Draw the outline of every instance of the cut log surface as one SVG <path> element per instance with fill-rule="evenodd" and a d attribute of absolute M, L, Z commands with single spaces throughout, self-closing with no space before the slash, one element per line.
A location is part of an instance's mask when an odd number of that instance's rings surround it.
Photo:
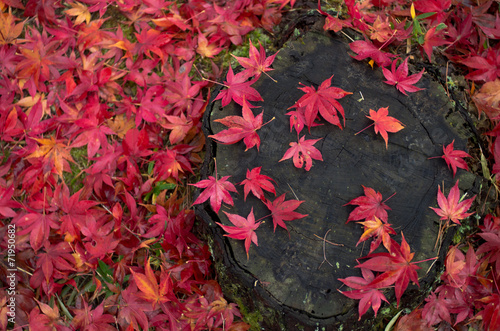
<path fill-rule="evenodd" d="M 279 53 L 273 65 L 275 71 L 268 72 L 278 83 L 263 75 L 254 86 L 265 100 L 253 109 L 254 115 L 264 111 L 264 122 L 275 119 L 258 131 L 261 141 L 260 152 L 255 147 L 246 151 L 243 141 L 231 145 L 211 144 L 213 155 L 216 159 L 218 176 L 231 176 L 230 180 L 236 184 L 245 179 L 247 169 L 262 167 L 262 173 L 276 180 L 277 197 L 286 192 L 286 198 L 306 201 L 295 211 L 309 216 L 286 223 L 289 232 L 278 226 L 274 233 L 272 217 L 266 217 L 257 231 L 259 246 L 251 245 L 248 260 L 242 240 L 224 239 L 226 260 L 230 262 L 225 272 L 237 269 L 238 277 L 247 277 L 246 284 L 253 284 L 272 307 L 278 305 L 300 316 L 299 320 L 310 320 L 312 326 L 321 321 L 335 321 L 341 316 L 352 315 L 357 319 L 357 302 L 342 295 L 338 290 L 350 290 L 337 279 L 352 276 L 362 276 L 355 260 L 368 254 L 370 241 L 356 245 L 363 231 L 362 226 L 354 222 L 346 223 L 349 213 L 356 207 L 345 204 L 363 194 L 363 186 L 372 188 L 382 194 L 384 199 L 396 193 L 386 204 L 390 207 L 388 221 L 398 234 L 393 238 L 400 243 L 402 232 L 415 255 L 413 262 L 437 256 L 434 246 L 438 234 L 439 218 L 429 207 L 437 205 L 436 198 L 439 185 L 444 186 L 446 193 L 465 171 L 460 170 L 455 179 L 443 159 L 430 157 L 442 155 L 443 144 L 448 144 L 455 140 L 455 149 L 464 150 L 469 132 L 463 120 L 456 114 L 443 88 L 426 74 L 417 85 L 425 90 L 405 96 L 386 83 L 380 68 L 372 68 L 365 62 L 356 61 L 349 56 L 350 51 L 347 42 L 317 33 L 308 33 L 301 39 L 288 43 Z M 322 153 L 323 161 L 314 160 L 310 171 L 295 168 L 291 159 L 279 162 L 291 142 L 297 142 L 297 132 L 290 130 L 288 110 L 304 93 L 297 88 L 302 84 L 317 87 L 333 74 L 332 85 L 353 93 L 339 100 L 345 110 L 345 127 L 341 128 L 320 120 L 321 126 L 303 129 L 300 135 L 310 139 L 320 139 L 315 145 Z M 261 201 L 251 195 L 244 202 L 242 186 L 238 186 L 239 194 L 232 194 L 234 206 L 223 205 L 217 217 L 213 212 L 205 213 L 205 218 L 217 232 L 224 233 L 214 222 L 231 225 L 223 211 L 247 217 L 252 207 L 257 220 L 270 214 Z M 373 122 L 366 117 L 371 109 L 376 110 L 388 106 L 389 114 L 403 123 L 404 129 L 396 133 L 389 133 L 388 148 L 380 135 L 375 133 L 373 127 L 354 135 Z M 213 135 L 227 127 L 213 121 L 229 115 L 241 115 L 241 106 L 232 103 L 223 108 L 217 100 L 207 114 L 205 124 Z M 436 276 L 436 265 L 426 274 L 432 262 L 422 263 L 419 276 L 433 280 Z M 265 192 L 267 200 L 275 199 L 274 195 Z M 389 300 L 394 299 L 391 288 L 387 293 Z M 324 242 L 325 235 L 327 240 L 340 246 Z M 210 209 L 208 202 L 203 208 Z"/>

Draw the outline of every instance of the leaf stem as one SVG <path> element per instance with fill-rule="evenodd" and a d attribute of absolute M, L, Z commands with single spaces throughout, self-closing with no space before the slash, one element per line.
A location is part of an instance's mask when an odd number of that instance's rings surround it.
<path fill-rule="evenodd" d="M 376 123 L 373 123 L 371 124 L 358 132 L 353 135 L 356 135 L 362 132 L 375 124 Z"/>

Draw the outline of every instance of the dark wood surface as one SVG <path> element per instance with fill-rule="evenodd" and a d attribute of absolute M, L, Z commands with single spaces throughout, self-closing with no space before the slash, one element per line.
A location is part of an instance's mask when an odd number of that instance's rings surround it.
<path fill-rule="evenodd" d="M 343 206 L 349 201 L 363 194 L 363 185 L 381 192 L 384 198 L 396 193 L 387 203 L 390 207 L 389 222 L 398 233 L 395 239 L 400 243 L 402 231 L 415 254 L 414 262 L 438 255 L 433 249 L 438 230 L 438 217 L 428 206 L 437 206 L 436 199 L 438 185 L 444 185 L 447 191 L 464 172 L 460 170 L 454 180 L 443 159 L 427 159 L 432 156 L 442 155 L 442 146 L 455 140 L 455 148 L 464 150 L 469 131 L 458 113 L 453 112 L 453 107 L 442 87 L 425 74 L 417 85 L 426 90 L 404 96 L 393 87 L 386 84 L 380 68 L 371 69 L 367 63 L 351 59 L 347 42 L 317 33 L 310 33 L 300 39 L 287 44 L 278 54 L 270 74 L 277 83 L 263 75 L 255 86 L 264 99 L 254 113 L 264 112 L 264 122 L 276 118 L 258 132 L 262 141 L 259 153 L 255 147 L 247 151 L 242 141 L 233 145 L 209 144 L 209 156 L 216 157 L 219 177 L 230 175 L 233 184 L 244 180 L 247 169 L 262 166 L 262 173 L 274 179 L 277 184 L 277 196 L 286 192 L 287 199 L 306 200 L 297 211 L 310 216 L 286 223 L 290 233 L 279 227 L 273 232 L 273 221 L 269 216 L 257 231 L 259 246 L 251 245 L 248 260 L 242 240 L 224 239 L 222 253 L 227 267 L 224 271 L 245 279 L 241 284 L 253 284 L 253 290 L 258 291 L 258 299 L 297 315 L 306 324 L 334 325 L 338 320 L 357 319 L 357 302 L 340 294 L 336 289 L 349 290 L 336 279 L 359 275 L 356 259 L 367 254 L 370 241 L 355 247 L 363 228 L 354 222 L 344 224 L 355 206 Z M 279 162 L 291 142 L 297 141 L 296 131 L 290 132 L 287 111 L 304 93 L 297 89 L 299 82 L 316 87 L 333 74 L 332 85 L 354 93 L 339 100 L 345 109 L 346 121 L 343 130 L 324 121 L 322 126 L 312 127 L 310 134 L 306 128 L 300 133 L 308 139 L 322 138 L 315 146 L 321 151 L 324 161 L 315 161 L 311 171 L 295 168 L 291 159 Z M 233 194 L 235 207 L 224 205 L 217 217 L 206 203 L 203 217 L 218 234 L 223 233 L 213 222 L 230 224 L 222 211 L 233 213 L 246 217 L 253 207 L 257 220 L 269 213 L 264 204 L 253 196 L 243 200 L 243 187 L 239 186 L 239 195 Z M 373 122 L 366 117 L 370 109 L 377 110 L 382 107 L 389 107 L 389 115 L 397 117 L 406 127 L 398 133 L 389 133 L 389 144 L 387 150 L 384 140 L 370 128 L 357 135 L 353 135 Z M 216 101 L 206 117 L 206 127 L 214 134 L 226 128 L 213 120 L 230 115 L 241 115 L 241 107 L 232 103 L 222 109 Z M 431 262 L 422 264 L 419 276 L 431 282 L 434 278 L 438 263 L 426 274 Z M 324 237 L 329 230 L 327 239 L 344 246 L 326 244 L 315 236 Z M 467 180 L 463 178 L 461 188 L 467 189 Z M 323 262 L 325 256 L 333 266 Z M 268 199 L 274 199 L 274 195 L 266 194 Z M 391 298 L 392 291 L 386 294 Z"/>

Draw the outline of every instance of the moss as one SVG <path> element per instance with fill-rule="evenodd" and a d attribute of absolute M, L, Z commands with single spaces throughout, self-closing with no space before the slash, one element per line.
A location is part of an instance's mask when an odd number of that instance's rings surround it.
<path fill-rule="evenodd" d="M 85 169 L 89 167 L 89 163 L 87 155 L 87 149 L 85 146 L 78 148 L 72 148 L 70 153 L 76 163 L 69 162 L 71 170 L 71 173 L 64 173 L 64 180 L 67 185 L 72 193 L 76 192 L 82 188 L 83 188 L 84 179 L 86 173 L 81 169 Z"/>

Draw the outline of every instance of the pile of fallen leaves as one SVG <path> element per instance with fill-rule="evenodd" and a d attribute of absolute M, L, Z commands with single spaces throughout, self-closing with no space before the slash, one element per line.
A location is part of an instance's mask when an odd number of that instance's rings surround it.
<path fill-rule="evenodd" d="M 2 0 L 0 4 L 0 241 L 3 262 L 0 266 L 0 329 L 65 330 L 149 330 L 246 330 L 249 326 L 241 320 L 238 308 L 225 300 L 212 272 L 209 248 L 192 233 L 195 218 L 188 181 L 195 182 L 205 143 L 200 121 L 210 96 L 209 81 L 218 80 L 222 61 L 230 48 L 243 43 L 247 34 L 256 29 L 271 30 L 281 17 L 278 1 L 258 0 L 226 1 L 112 1 Z"/>

